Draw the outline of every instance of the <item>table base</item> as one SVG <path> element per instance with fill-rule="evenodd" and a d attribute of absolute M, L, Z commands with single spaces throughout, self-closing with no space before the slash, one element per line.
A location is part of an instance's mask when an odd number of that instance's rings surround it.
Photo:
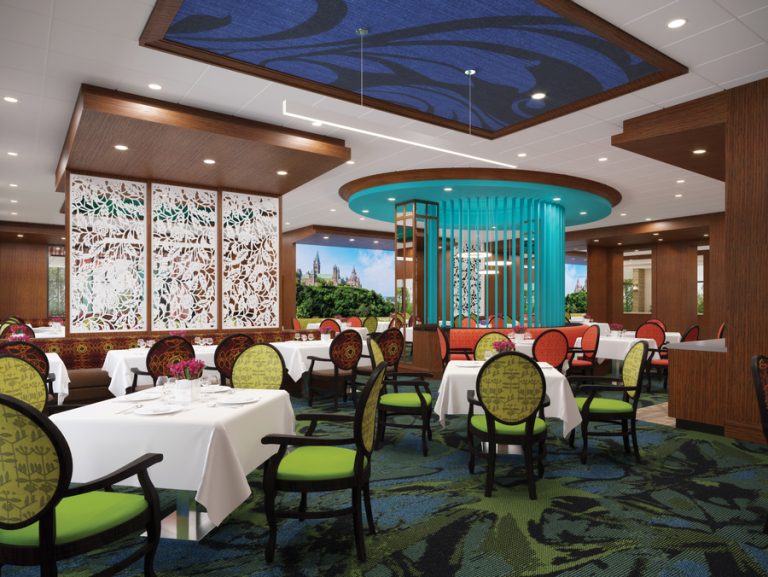
<path fill-rule="evenodd" d="M 161 520 L 161 538 L 192 541 L 200 541 L 217 526 L 209 518 L 207 513 L 197 510 L 199 505 L 195 500 L 195 491 L 176 491 L 176 510 Z"/>

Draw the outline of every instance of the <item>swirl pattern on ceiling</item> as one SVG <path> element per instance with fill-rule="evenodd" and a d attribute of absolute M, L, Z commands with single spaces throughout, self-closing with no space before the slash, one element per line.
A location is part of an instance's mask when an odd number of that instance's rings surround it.
<path fill-rule="evenodd" d="M 490 136 L 521 123 L 528 125 L 539 116 L 660 73 L 656 65 L 533 0 L 418 0 L 379 0 L 372 2 L 349 0 L 294 0 L 275 2 L 244 0 L 184 0 L 164 36 L 165 40 L 346 92 L 347 100 L 361 91 L 361 39 L 356 30 L 364 26 L 369 32 L 363 39 L 362 75 L 364 96 L 392 105 L 433 117 L 433 122 L 457 128 L 470 125 L 469 88 L 465 68 L 478 71 L 472 78 L 471 127 Z M 547 93 L 545 100 L 532 100 L 534 91 Z"/>

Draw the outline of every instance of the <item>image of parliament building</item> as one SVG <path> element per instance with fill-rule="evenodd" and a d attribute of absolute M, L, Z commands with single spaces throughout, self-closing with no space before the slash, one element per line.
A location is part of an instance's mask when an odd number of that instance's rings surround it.
<path fill-rule="evenodd" d="M 342 278 L 340 274 L 340 270 L 337 265 L 333 265 L 331 274 L 321 274 L 321 265 L 318 251 L 314 259 L 312 271 L 302 274 L 300 268 L 297 272 L 299 282 L 304 285 L 310 286 L 314 286 L 322 284 L 333 286 L 350 286 L 356 288 L 362 288 L 360 280 L 353 265 L 349 278 Z"/>

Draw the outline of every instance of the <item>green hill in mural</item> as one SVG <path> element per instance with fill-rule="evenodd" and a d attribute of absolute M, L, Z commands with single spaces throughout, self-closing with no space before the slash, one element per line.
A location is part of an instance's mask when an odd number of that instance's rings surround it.
<path fill-rule="evenodd" d="M 347 316 L 357 315 L 364 316 L 371 314 L 375 316 L 388 316 L 394 309 L 393 304 L 387 301 L 379 294 L 372 290 L 347 286 L 332 286 L 321 284 L 316 286 L 298 285 L 296 295 L 296 309 L 298 318 L 317 317 L 327 317 L 336 315 Z"/>

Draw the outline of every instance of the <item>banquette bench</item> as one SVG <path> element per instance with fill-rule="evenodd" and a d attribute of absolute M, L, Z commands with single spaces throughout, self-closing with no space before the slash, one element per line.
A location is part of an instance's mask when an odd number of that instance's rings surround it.
<path fill-rule="evenodd" d="M 508 328 L 452 328 L 447 331 L 448 344 L 450 348 L 467 348 L 473 350 L 478 340 L 484 335 L 490 332 L 499 332 L 505 335 L 512 333 L 512 329 Z M 564 333 L 568 340 L 569 347 L 574 347 L 576 339 L 581 338 L 589 325 L 580 325 L 578 326 L 570 326 L 538 328 L 528 328 L 526 330 L 534 339 L 543 332 L 552 328 L 555 328 Z"/>

